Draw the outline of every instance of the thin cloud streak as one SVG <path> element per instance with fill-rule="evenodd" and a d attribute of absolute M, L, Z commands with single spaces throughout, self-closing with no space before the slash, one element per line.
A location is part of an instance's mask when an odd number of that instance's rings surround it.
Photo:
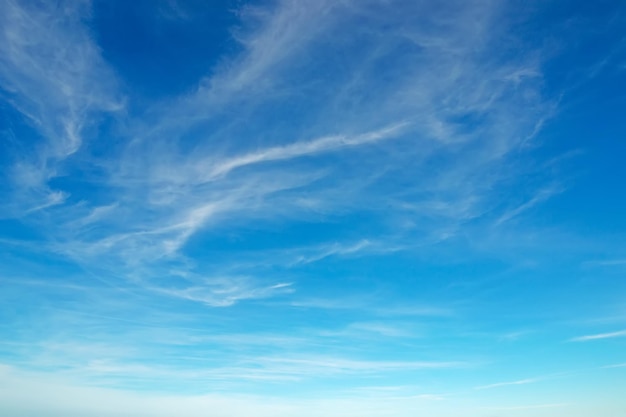
<path fill-rule="evenodd" d="M 602 367 L 602 369 L 622 368 L 625 367 L 626 367 L 626 363 L 622 363 L 618 364 L 608 365 Z"/>
<path fill-rule="evenodd" d="M 266 287 L 261 287 L 255 286 L 249 282 L 251 280 L 233 279 L 222 279 L 218 280 L 209 280 L 205 286 L 199 286 L 180 289 L 171 289 L 152 287 L 153 291 L 187 300 L 200 302 L 212 307 L 229 307 L 242 300 L 253 300 L 274 297 L 280 294 L 288 294 L 293 292 L 292 283 L 279 283 Z"/>
<path fill-rule="evenodd" d="M 355 136 L 344 136 L 346 135 L 324 137 L 308 142 L 290 144 L 290 145 L 269 148 L 260 151 L 221 162 L 215 167 L 204 177 L 204 181 L 208 181 L 219 176 L 224 175 L 235 169 L 250 165 L 262 163 L 296 158 L 308 155 L 314 155 L 339 149 L 346 147 L 352 147 L 389 139 L 400 133 L 407 125 L 407 123 L 400 123 L 383 128 L 379 130 Z"/>
<path fill-rule="evenodd" d="M 502 216 L 495 221 L 495 225 L 498 226 L 512 219 L 533 208 L 539 204 L 546 201 L 553 196 L 563 191 L 562 189 L 555 187 L 550 187 L 538 191 L 536 195 L 531 198 L 530 200 L 509 211 L 504 213 Z"/>
<path fill-rule="evenodd" d="M 538 382 L 542 379 L 532 378 L 531 379 L 527 379 L 515 381 L 498 383 L 481 386 L 474 387 L 475 390 L 481 390 L 497 388 L 505 386 L 530 384 L 533 383 Z"/>
<path fill-rule="evenodd" d="M 570 341 L 575 342 L 584 342 L 596 340 L 609 339 L 622 337 L 626 337 L 626 330 L 622 330 L 620 331 L 589 335 L 581 336 L 570 339 Z"/>
<path fill-rule="evenodd" d="M 93 114 L 100 112 L 117 112 L 123 108 L 123 102 L 117 92 L 115 77 L 100 55 L 99 47 L 93 43 L 91 35 L 82 22 L 89 11 L 89 3 L 83 2 L 61 1 L 57 7 L 46 3 L 31 5 L 19 1 L 7 0 L 0 7 L 1 24 L 0 37 L 0 81 L 11 104 L 26 117 L 44 138 L 45 144 L 39 147 L 36 159 L 22 161 L 23 165 L 16 167 L 14 180 L 23 186 L 40 187 L 52 176 L 56 174 L 55 164 L 75 153 L 82 146 L 84 132 L 93 126 Z"/>

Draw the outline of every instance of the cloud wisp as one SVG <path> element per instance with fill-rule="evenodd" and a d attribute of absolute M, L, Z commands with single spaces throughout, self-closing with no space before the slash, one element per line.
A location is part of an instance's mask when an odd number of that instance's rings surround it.
<path fill-rule="evenodd" d="M 214 178 L 226 174 L 232 170 L 250 165 L 296 158 L 309 155 L 315 155 L 320 153 L 327 152 L 346 147 L 350 147 L 362 145 L 388 139 L 399 133 L 406 124 L 402 123 L 387 127 L 383 129 L 351 137 L 347 136 L 334 136 L 319 138 L 312 141 L 281 146 L 262 150 L 258 152 L 223 161 L 209 171 L 202 181 L 209 181 Z"/>
<path fill-rule="evenodd" d="M 2 29 L 0 33 L 0 81 L 2 85 L 2 96 L 38 133 L 40 137 L 33 145 L 25 146 L 26 141 L 15 141 L 10 148 L 18 159 L 7 174 L 21 197 L 19 201 L 32 211 L 39 210 L 64 203 L 65 193 L 59 190 L 50 189 L 48 183 L 50 179 L 62 174 L 63 168 L 60 164 L 80 149 L 85 139 L 95 139 L 96 120 L 104 114 L 119 112 L 124 106 L 113 72 L 101 56 L 99 48 L 92 40 L 92 36 L 83 23 L 91 8 L 87 2 L 62 1 L 56 6 L 49 4 L 29 4 L 19 1 L 10 0 L 2 3 L 0 10 Z M 24 207 L 7 207 L 18 212 Z"/>
<path fill-rule="evenodd" d="M 536 382 L 540 381 L 542 379 L 532 378 L 528 378 L 530 379 L 525 379 L 521 380 L 506 382 L 497 383 L 475 387 L 474 389 L 479 390 L 481 390 L 497 388 L 505 386 L 520 385 L 530 384 Z"/>
<path fill-rule="evenodd" d="M 626 330 L 621 330 L 619 331 L 588 335 L 581 336 L 570 339 L 570 341 L 575 342 L 585 342 L 597 340 L 610 339 L 617 338 L 626 337 Z"/>

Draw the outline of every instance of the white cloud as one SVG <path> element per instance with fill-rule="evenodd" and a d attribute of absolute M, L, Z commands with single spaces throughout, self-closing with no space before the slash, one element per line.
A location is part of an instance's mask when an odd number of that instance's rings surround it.
<path fill-rule="evenodd" d="M 13 104 L 29 118 L 49 142 L 48 157 L 62 159 L 75 152 L 82 143 L 81 132 L 88 123 L 89 112 L 118 110 L 121 104 L 114 87 L 114 77 L 101 57 L 98 46 L 93 43 L 91 36 L 81 21 L 89 12 L 90 4 L 84 1 L 62 1 L 57 7 L 47 4 L 27 5 L 22 2 L 9 0 L 2 3 L 3 22 L 0 65 L 0 79 Z"/>
<path fill-rule="evenodd" d="M 404 361 L 372 361 L 348 359 L 331 357 L 303 358 L 269 358 L 262 358 L 262 362 L 271 369 L 275 369 L 278 373 L 291 373 L 301 375 L 323 375 L 328 374 L 362 372 L 366 373 L 386 371 L 399 371 L 466 367 L 469 364 L 460 362 L 438 362 Z"/>
<path fill-rule="evenodd" d="M 213 307 L 226 307 L 231 306 L 240 301 L 266 298 L 282 294 L 287 294 L 293 292 L 292 283 L 279 283 L 264 287 L 260 287 L 250 279 L 230 277 L 226 278 L 207 280 L 206 284 L 202 286 L 197 286 L 179 289 L 173 289 L 154 287 L 150 287 L 153 291 L 192 301 L 197 301 Z"/>
<path fill-rule="evenodd" d="M 0 84 L 3 90 L 2 95 L 42 137 L 43 141 L 39 142 L 33 138 L 20 138 L 14 143 L 16 162 L 8 174 L 18 189 L 18 193 L 14 198 L 32 210 L 50 207 L 49 201 L 62 192 L 48 189 L 47 181 L 59 173 L 59 163 L 80 149 L 87 133 L 96 127 L 95 117 L 104 112 L 117 112 L 123 107 L 116 85 L 115 77 L 100 55 L 100 51 L 83 22 L 89 13 L 90 5 L 88 1 L 63 1 L 55 3 L 28 4 L 20 1 L 6 0 L 0 6 Z M 10 211 L 19 213 L 21 208 L 8 206 Z"/>
<path fill-rule="evenodd" d="M 318 252 L 311 255 L 300 255 L 294 262 L 294 264 L 306 264 L 322 260 L 329 257 L 347 255 L 359 253 L 372 247 L 372 243 L 367 238 L 356 243 L 348 245 L 332 244 L 334 245 L 326 245 L 320 248 L 316 248 Z"/>
<path fill-rule="evenodd" d="M 523 385 L 537 382 L 541 380 L 542 379 L 533 378 L 529 379 L 525 379 L 516 381 L 496 383 L 487 385 L 479 386 L 478 386 L 473 389 L 479 390 L 496 388 L 506 386 L 519 385 Z"/>
<path fill-rule="evenodd" d="M 622 337 L 626 337 L 626 330 L 619 331 L 605 333 L 597 334 L 581 336 L 570 339 L 570 341 L 577 342 L 583 342 L 597 340 L 608 339 Z"/>
<path fill-rule="evenodd" d="M 593 266 L 610 266 L 608 267 L 614 266 L 618 267 L 622 266 L 626 266 L 626 259 L 609 259 L 611 260 L 595 261 L 589 261 L 584 263 L 584 265 Z"/>
<path fill-rule="evenodd" d="M 611 368 L 619 368 L 626 367 L 626 363 L 619 363 L 621 364 L 616 364 L 604 366 L 602 368 L 608 369 Z"/>
<path fill-rule="evenodd" d="M 554 195 L 562 191 L 560 188 L 554 187 L 549 187 L 539 191 L 527 201 L 512 209 L 504 213 L 495 221 L 495 225 L 500 225 L 514 218 L 531 209 L 541 203 L 547 200 Z"/>
<path fill-rule="evenodd" d="M 391 138 L 400 133 L 402 129 L 407 124 L 397 124 L 375 131 L 355 136 L 334 136 L 319 138 L 309 142 L 298 143 L 290 144 L 285 146 L 273 147 L 254 153 L 240 156 L 229 160 L 221 161 L 217 166 L 213 167 L 205 177 L 203 181 L 208 181 L 214 178 L 225 174 L 237 168 L 264 162 L 278 161 L 286 159 L 290 159 L 308 155 L 313 155 L 348 147 L 358 146 Z"/>

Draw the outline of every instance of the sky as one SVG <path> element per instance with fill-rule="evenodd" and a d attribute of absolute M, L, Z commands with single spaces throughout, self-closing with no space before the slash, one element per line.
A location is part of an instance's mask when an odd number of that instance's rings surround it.
<path fill-rule="evenodd" d="M 626 415 L 626 122 L 626 3 L 619 0 L 578 1 L 574 0 L 250 0 L 0 0 L 0 414 L 13 417 L 155 416 L 222 417 L 531 417 L 617 417 Z"/>

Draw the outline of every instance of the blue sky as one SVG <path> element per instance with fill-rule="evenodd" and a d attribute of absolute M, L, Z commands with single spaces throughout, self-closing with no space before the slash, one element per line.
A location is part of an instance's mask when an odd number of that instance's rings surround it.
<path fill-rule="evenodd" d="M 330 1 L 60 0 L 56 2 L 3 0 L 0 11 L 0 414 L 15 416 L 289 416 L 430 417 L 623 416 L 626 411 L 626 198 L 624 193 L 626 142 L 626 4 L 619 1 Z"/>

